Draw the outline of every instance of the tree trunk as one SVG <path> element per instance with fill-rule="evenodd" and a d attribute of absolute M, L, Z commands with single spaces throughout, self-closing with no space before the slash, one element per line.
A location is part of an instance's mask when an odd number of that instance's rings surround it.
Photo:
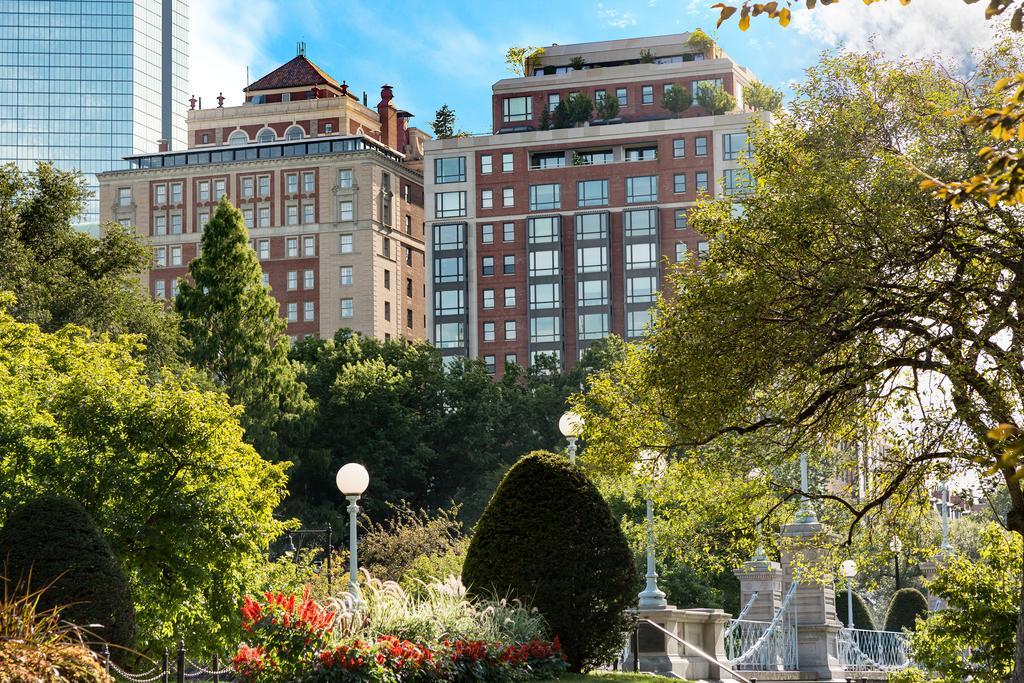
<path fill-rule="evenodd" d="M 1019 609 L 1017 623 L 1014 663 L 1012 679 L 1012 683 L 1024 683 L 1024 555 L 1020 558 L 1022 569 L 1022 583 L 1020 588 Z M 1007 515 L 1007 528 L 1012 532 L 1024 536 L 1024 502 L 1019 484 L 1015 481 L 1008 480 L 1007 483 L 1010 489 L 1011 509 Z"/>

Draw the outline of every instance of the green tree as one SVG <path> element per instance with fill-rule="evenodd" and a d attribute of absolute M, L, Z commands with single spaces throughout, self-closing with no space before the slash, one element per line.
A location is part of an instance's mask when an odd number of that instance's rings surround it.
<path fill-rule="evenodd" d="M 288 358 L 289 343 L 284 319 L 280 317 L 277 303 L 263 284 L 259 262 L 249 244 L 248 233 L 240 212 L 224 196 L 204 231 L 201 242 L 201 255 L 189 264 L 190 282 L 182 280 L 175 306 L 181 318 L 181 327 L 190 344 L 188 356 L 194 366 L 208 372 L 217 384 L 225 389 L 232 403 L 244 407 L 241 420 L 246 432 L 246 438 L 261 454 L 271 457 L 280 456 L 282 431 L 295 427 L 310 407 L 305 390 Z"/>
<path fill-rule="evenodd" d="M 687 110 L 692 104 L 693 99 L 691 93 L 688 89 L 674 83 L 663 95 L 661 106 L 678 117 L 680 113 Z"/>
<path fill-rule="evenodd" d="M 619 113 L 620 107 L 619 102 L 617 97 L 605 96 L 596 106 L 596 114 L 598 118 L 606 122 L 617 117 Z"/>
<path fill-rule="evenodd" d="M 63 619 L 87 630 L 113 646 L 114 656 L 126 654 L 126 649 L 134 649 L 136 632 L 135 611 L 126 576 L 95 523 L 79 502 L 57 495 L 43 494 L 18 508 L 8 516 L 0 532 L 0 566 L 4 567 L 6 580 L 14 584 L 44 590 L 40 597 L 39 610 L 60 608 Z"/>
<path fill-rule="evenodd" d="M 974 560 L 958 555 L 944 559 L 931 586 L 931 591 L 945 603 L 946 608 L 929 614 L 927 620 L 920 621 L 910 640 L 911 651 L 915 662 L 924 669 L 939 674 L 939 683 L 950 683 L 971 680 L 987 683 L 1001 683 L 1007 680 L 1013 669 L 1021 587 L 1021 556 L 1024 551 L 1020 535 L 1007 533 L 992 523 L 982 534 L 979 560 Z"/>
<path fill-rule="evenodd" d="M 736 100 L 734 96 L 719 85 L 703 84 L 698 88 L 697 99 L 698 103 L 711 114 L 716 115 L 720 115 L 734 110 L 736 106 Z"/>
<path fill-rule="evenodd" d="M 746 105 L 756 110 L 772 112 L 777 112 L 782 108 L 783 96 L 782 92 L 759 81 L 755 81 L 748 87 L 744 91 L 744 101 Z"/>
<path fill-rule="evenodd" d="M 283 524 L 272 515 L 285 494 L 285 466 L 266 463 L 243 439 L 236 412 L 222 393 L 199 389 L 190 373 L 151 381 L 143 364 L 133 357 L 137 342 L 126 336 L 118 340 L 92 339 L 83 328 L 68 327 L 56 333 L 42 333 L 36 326 L 17 323 L 4 307 L 0 312 L 0 441 L 5 447 L 0 463 L 0 522 L 17 508 L 44 492 L 79 500 L 101 531 L 127 575 L 135 602 L 140 646 L 145 649 L 181 636 L 191 649 L 225 651 L 241 635 L 237 601 L 259 573 L 269 542 L 281 533 Z M 8 294 L 2 305 L 13 303 Z"/>
<path fill-rule="evenodd" d="M 441 139 L 451 138 L 455 136 L 455 125 L 456 119 L 454 111 L 445 104 L 435 112 L 435 118 L 431 123 L 431 128 L 436 138 Z"/>
<path fill-rule="evenodd" d="M 915 588 L 904 588 L 897 591 L 890 602 L 886 615 L 883 630 L 899 632 L 904 629 L 910 631 L 915 630 L 917 618 L 927 618 L 928 607 L 927 600 L 923 594 Z"/>
<path fill-rule="evenodd" d="M 853 596 L 853 621 L 855 629 L 868 630 L 877 630 L 874 618 L 866 600 L 861 593 L 854 591 Z M 849 624 L 846 589 L 837 587 L 835 596 L 836 606 L 836 615 L 839 622 L 845 626 Z"/>
<path fill-rule="evenodd" d="M 470 591 L 477 596 L 508 596 L 517 598 L 536 608 L 562 642 L 572 672 L 586 671 L 609 660 L 620 649 L 627 624 L 625 610 L 634 602 L 639 583 L 627 541 L 599 492 L 578 467 L 569 463 L 565 456 L 536 451 L 523 457 L 510 469 L 490 501 L 473 534 L 463 569 L 463 578 Z"/>
<path fill-rule="evenodd" d="M 554 128 L 559 129 L 571 127 L 574 124 L 570 114 L 565 100 L 560 100 L 553 113 L 553 124 Z"/>
<path fill-rule="evenodd" d="M 552 128 L 552 118 L 550 109 L 546 105 L 541 113 L 538 124 L 539 130 L 548 130 Z"/>
<path fill-rule="evenodd" d="M 582 93 L 571 93 L 565 100 L 565 104 L 569 120 L 573 124 L 581 124 L 590 120 L 594 110 L 594 105 L 592 100 L 586 95 Z"/>
<path fill-rule="evenodd" d="M 544 47 L 524 46 L 520 47 L 514 46 L 509 48 L 506 53 L 506 63 L 507 69 L 515 75 L 521 77 L 531 75 L 533 67 L 544 53 Z"/>
<path fill-rule="evenodd" d="M 47 331 L 55 331 L 68 324 L 82 325 L 96 332 L 108 332 L 114 335 L 142 334 L 146 337 L 144 357 L 154 371 L 165 365 L 178 366 L 181 337 L 174 316 L 165 314 L 160 303 L 152 301 L 139 285 L 138 273 L 149 267 L 153 252 L 136 237 L 132 229 L 111 223 L 103 226 L 104 234 L 99 239 L 74 229 L 73 222 L 81 213 L 89 193 L 80 174 L 58 170 L 48 163 L 39 163 L 33 172 L 20 172 L 14 164 L 0 165 L 0 290 L 15 292 L 18 298 L 11 311 L 18 320 L 37 324 Z"/>

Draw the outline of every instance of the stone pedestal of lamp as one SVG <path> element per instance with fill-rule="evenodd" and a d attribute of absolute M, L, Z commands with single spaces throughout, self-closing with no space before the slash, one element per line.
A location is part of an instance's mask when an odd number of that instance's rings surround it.
<path fill-rule="evenodd" d="M 719 662 L 726 662 L 724 635 L 731 616 L 720 609 L 679 609 L 670 605 L 658 608 L 639 608 L 635 612 L 639 619 L 647 619 L 693 647 L 688 647 L 651 625 L 641 622 L 638 631 L 640 671 L 644 672 L 676 677 L 688 680 L 713 681 L 732 681 L 736 679 L 718 665 L 697 654 L 692 648 L 698 648 Z M 623 671 L 632 671 L 635 653 L 631 652 L 623 665 Z"/>

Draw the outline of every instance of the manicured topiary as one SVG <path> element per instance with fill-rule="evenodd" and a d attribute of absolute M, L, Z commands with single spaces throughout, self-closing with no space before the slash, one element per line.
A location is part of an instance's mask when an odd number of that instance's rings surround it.
<path fill-rule="evenodd" d="M 920 591 L 914 588 L 904 588 L 897 591 L 890 602 L 886 616 L 884 630 L 898 632 L 903 630 L 914 631 L 917 616 L 925 617 L 928 611 L 927 599 Z"/>
<path fill-rule="evenodd" d="M 854 628 L 862 630 L 878 630 L 868 606 L 861 594 L 853 592 L 853 606 Z M 845 587 L 841 588 L 837 587 L 835 595 L 837 617 L 843 626 L 847 626 L 849 622 L 847 614 L 847 593 Z"/>
<path fill-rule="evenodd" d="M 625 610 L 633 604 L 640 582 L 627 541 L 602 496 L 578 466 L 569 463 L 565 457 L 538 450 L 523 457 L 512 467 L 494 493 L 473 534 L 463 568 L 463 580 L 473 595 L 517 598 L 537 608 L 547 621 L 553 635 L 558 635 L 572 672 L 581 672 L 613 659 L 622 644 L 627 622 Z"/>
<path fill-rule="evenodd" d="M 45 495 L 29 502 L 11 514 L 0 532 L 0 566 L 6 562 L 8 580 L 24 586 L 30 579 L 32 588 L 47 587 L 40 597 L 40 610 L 63 606 L 62 619 L 83 627 L 112 644 L 126 648 L 134 647 L 136 629 L 134 608 L 126 577 L 103 536 L 82 505 L 76 501 L 55 495 Z M 89 626 L 99 624 L 102 628 Z"/>

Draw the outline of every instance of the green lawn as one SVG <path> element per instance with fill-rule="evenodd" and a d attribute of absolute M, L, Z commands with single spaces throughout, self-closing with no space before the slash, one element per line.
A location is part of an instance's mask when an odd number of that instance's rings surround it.
<path fill-rule="evenodd" d="M 568 674 L 557 680 L 564 682 L 567 681 L 589 681 L 592 683 L 601 683 L 624 682 L 644 683 L 663 682 L 669 680 L 664 677 L 649 675 L 637 674 L 596 672 L 588 675 L 580 675 Z"/>

